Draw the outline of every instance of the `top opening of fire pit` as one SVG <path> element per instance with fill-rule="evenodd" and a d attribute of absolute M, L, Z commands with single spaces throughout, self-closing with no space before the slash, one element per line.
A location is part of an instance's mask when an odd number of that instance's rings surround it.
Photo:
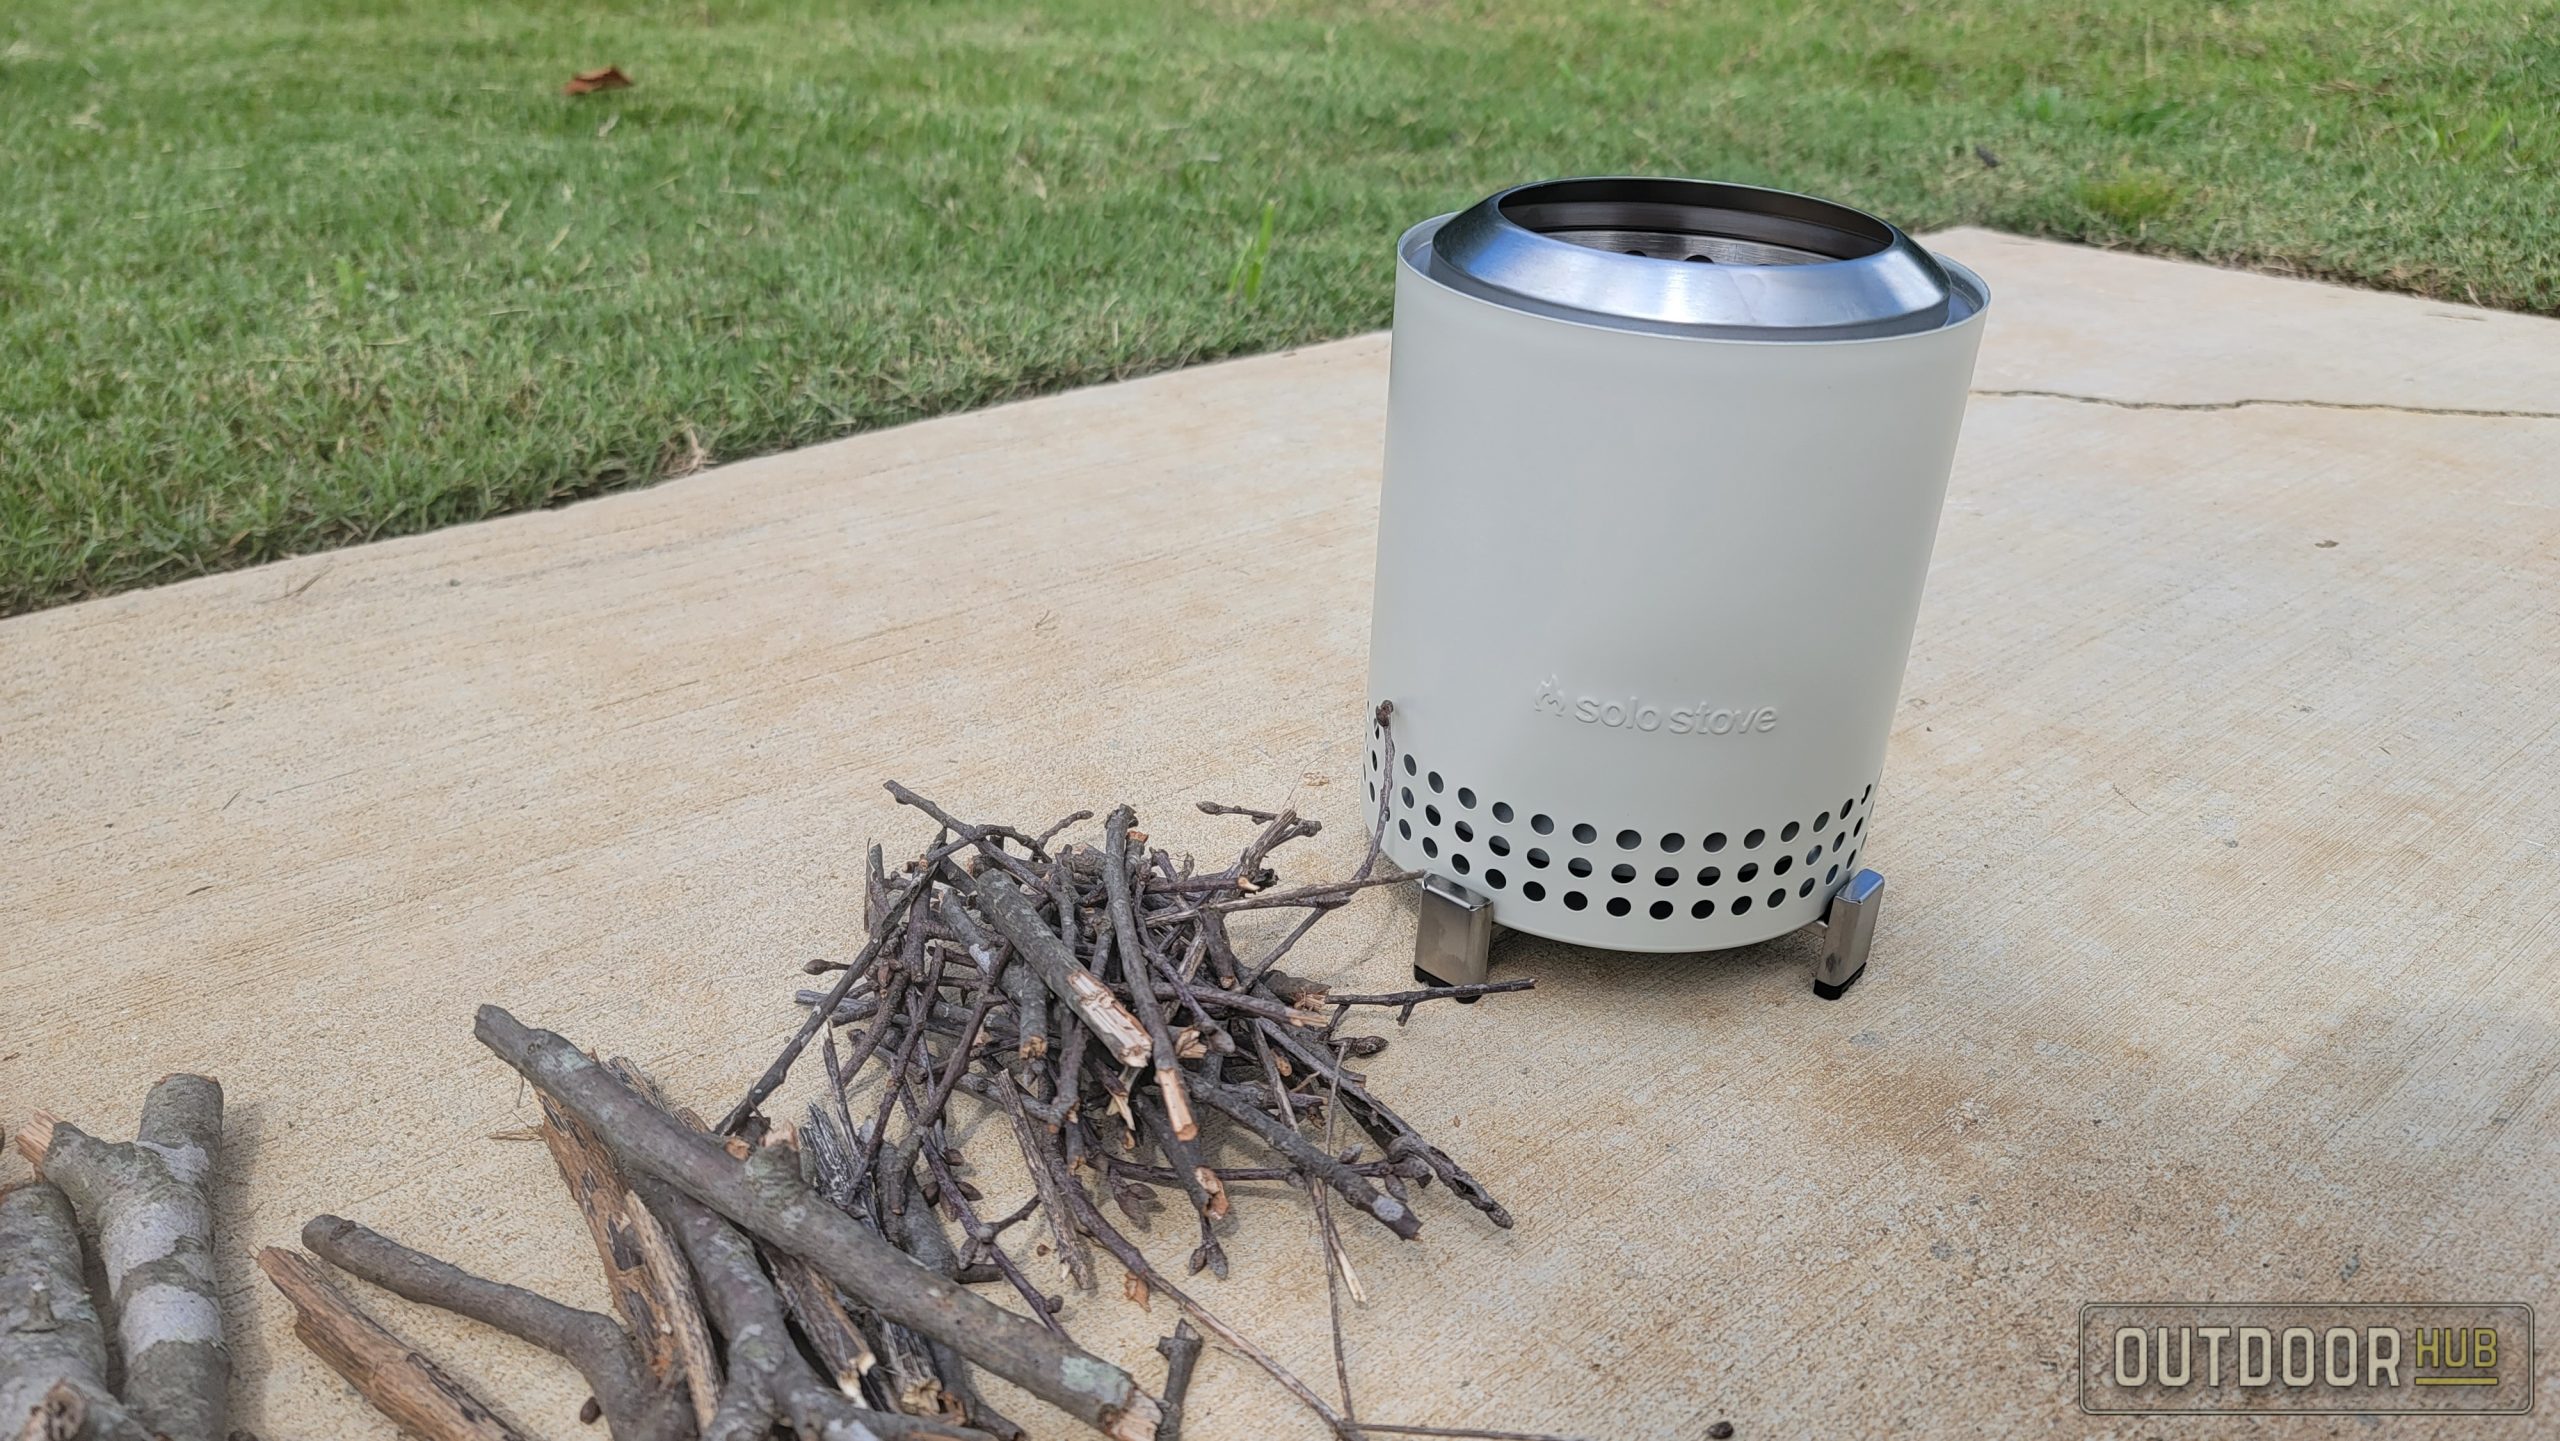
<path fill-rule="evenodd" d="M 1846 206 L 1789 192 L 1699 180 L 1601 176 L 1541 182 L 1502 191 L 1455 215 L 1416 228 L 1402 247 L 1407 261 L 1443 284 L 1512 308 L 1619 328 L 1741 339 L 1782 340 L 1860 339 L 1903 334 L 1960 323 L 1982 308 L 1985 291 L 1971 274 L 1935 258 L 1894 226 Z"/>
<path fill-rule="evenodd" d="M 1696 181 L 1634 178 L 1569 180 L 1522 186 L 1497 198 L 1500 216 L 1529 231 L 1597 250 L 1684 262 L 1771 265 L 1855 259 L 1887 249 L 1898 236 L 1892 227 L 1860 211 L 1791 193 Z"/>

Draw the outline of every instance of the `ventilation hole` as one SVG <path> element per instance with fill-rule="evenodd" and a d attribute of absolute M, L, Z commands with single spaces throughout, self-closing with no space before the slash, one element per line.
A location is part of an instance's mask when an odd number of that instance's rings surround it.
<path fill-rule="evenodd" d="M 1537 814 L 1532 816 L 1530 824 L 1532 829 L 1538 834 L 1545 835 L 1553 833 L 1555 824 L 1551 817 L 1544 814 Z"/>
<path fill-rule="evenodd" d="M 1779 887 L 1770 893 L 1767 900 L 1767 905 L 1772 908 L 1782 905 L 1786 897 L 1786 891 L 1784 887 Z"/>
<path fill-rule="evenodd" d="M 1526 858 L 1532 867 L 1543 868 L 1550 864 L 1550 857 L 1543 849 L 1533 847 L 1526 854 Z"/>
<path fill-rule="evenodd" d="M 1654 878 L 1657 885 L 1666 888 L 1676 885 L 1680 878 L 1680 872 L 1675 868 L 1666 866 L 1657 870 Z"/>
<path fill-rule="evenodd" d="M 1695 918 L 1704 919 L 1713 915 L 1716 906 L 1712 899 L 1700 899 L 1691 906 L 1691 915 Z"/>
<path fill-rule="evenodd" d="M 1461 787 L 1457 793 L 1458 802 L 1463 808 L 1472 809 L 1476 806 L 1476 797 L 1470 788 Z"/>
<path fill-rule="evenodd" d="M 1435 793 L 1441 793 L 1444 789 L 1444 784 L 1441 775 L 1434 770 L 1426 777 L 1429 788 Z"/>
<path fill-rule="evenodd" d="M 1638 873 L 1632 864 L 1621 863 L 1613 867 L 1611 874 L 1613 880 L 1621 885 L 1633 882 Z"/>
<path fill-rule="evenodd" d="M 1840 868 L 1839 863 L 1834 863 L 1829 869 L 1824 879 L 1826 886 L 1837 880 Z"/>
<path fill-rule="evenodd" d="M 1824 852 L 1824 847 L 1819 842 L 1806 853 L 1805 862 L 1809 865 L 1818 863 Z"/>
<path fill-rule="evenodd" d="M 1616 842 L 1619 848 L 1625 850 L 1634 850 L 1642 844 L 1642 835 L 1631 828 L 1617 833 Z"/>
<path fill-rule="evenodd" d="M 1453 828 L 1454 833 L 1461 842 L 1473 841 L 1474 837 L 1474 830 L 1470 823 L 1461 820 L 1456 822 Z"/>
<path fill-rule="evenodd" d="M 1581 891 L 1568 891 L 1563 898 L 1564 903 L 1569 910 L 1580 911 L 1587 908 L 1588 899 Z"/>
<path fill-rule="evenodd" d="M 1784 825 L 1780 834 L 1781 842 L 1792 842 L 1800 832 L 1801 826 L 1799 822 L 1791 821 Z"/>
<path fill-rule="evenodd" d="M 1766 834 L 1764 830 L 1755 828 L 1746 834 L 1743 843 L 1746 849 L 1756 849 L 1763 843 Z M 1408 792 L 1408 802 L 1410 797 Z"/>
<path fill-rule="evenodd" d="M 1377 798 L 1378 792 L 1378 788 L 1374 781 L 1368 784 L 1367 791 L 1369 799 L 1373 801 Z"/>
<path fill-rule="evenodd" d="M 1436 804 L 1426 806 L 1424 812 L 1426 822 L 1430 825 L 1436 827 L 1442 823 L 1442 816 Z"/>
<path fill-rule="evenodd" d="M 1714 866 L 1709 866 L 1702 869 L 1697 876 L 1698 883 L 1703 886 L 1713 886 L 1721 880 L 1722 874 L 1719 868 Z"/>
<path fill-rule="evenodd" d="M 1409 841 L 1412 837 L 1412 828 L 1409 820 L 1398 820 L 1398 827 L 1400 835 Z"/>
<path fill-rule="evenodd" d="M 1782 855 L 1777 858 L 1772 867 L 1772 873 L 1776 875 L 1784 875 L 1791 869 L 1794 863 L 1794 857 L 1790 855 Z"/>
<path fill-rule="evenodd" d="M 1494 817 L 1498 822 L 1509 823 L 1513 818 L 1514 812 L 1507 802 L 1496 802 L 1491 809 Z"/>
<path fill-rule="evenodd" d="M 1436 838 L 1426 836 L 1421 843 L 1424 854 L 1428 857 L 1436 858 L 1440 852 Z"/>
<path fill-rule="evenodd" d="M 1836 854 L 1842 849 L 1847 838 L 1847 831 L 1836 833 L 1830 843 L 1831 850 Z"/>
<path fill-rule="evenodd" d="M 1609 914 L 1622 917 L 1628 914 L 1631 909 L 1630 902 L 1624 897 L 1613 897 L 1606 904 L 1606 908 Z"/>
<path fill-rule="evenodd" d="M 1800 898 L 1809 896 L 1813 890 L 1816 882 L 1809 876 L 1802 881 L 1799 887 L 1798 894 Z"/>
<path fill-rule="evenodd" d="M 1852 826 L 1851 831 L 1852 836 L 1862 835 L 1863 827 L 1863 816 Z"/>
<path fill-rule="evenodd" d="M 1738 884 L 1747 884 L 1756 879 L 1759 873 L 1759 865 L 1755 862 L 1746 862 L 1735 872 L 1735 878 Z"/>
<path fill-rule="evenodd" d="M 1830 820 L 1830 813 L 1826 811 L 1818 816 L 1812 827 L 1817 832 L 1828 827 Z"/>
<path fill-rule="evenodd" d="M 1854 800 L 1844 799 L 1839 808 L 1839 815 L 1843 820 L 1847 819 L 1855 804 Z"/>
<path fill-rule="evenodd" d="M 1656 920 L 1665 920 L 1671 918 L 1675 909 L 1669 900 L 1658 900 L 1649 907 L 1649 915 Z"/>
<path fill-rule="evenodd" d="M 1542 901 L 1545 896 L 1545 889 L 1541 883 L 1533 879 L 1524 883 L 1522 893 L 1525 898 L 1533 902 Z"/>
<path fill-rule="evenodd" d="M 1507 837 L 1498 834 L 1488 837 L 1486 844 L 1488 849 L 1496 856 L 1506 856 L 1511 853 L 1512 847 Z"/>
<path fill-rule="evenodd" d="M 1732 913 L 1737 915 L 1747 913 L 1752 907 L 1752 898 L 1745 895 L 1736 897 L 1731 904 Z"/>
<path fill-rule="evenodd" d="M 1465 854 L 1452 852 L 1451 864 L 1456 873 L 1462 876 L 1468 874 L 1471 869 L 1471 862 Z"/>
<path fill-rule="evenodd" d="M 1667 833 L 1661 839 L 1660 844 L 1662 849 L 1667 853 L 1677 853 L 1685 847 L 1685 837 L 1678 833 Z"/>
<path fill-rule="evenodd" d="M 1484 874 L 1483 878 L 1488 887 L 1498 890 L 1504 888 L 1506 884 L 1506 878 L 1504 872 L 1497 868 L 1489 868 Z"/>
<path fill-rule="evenodd" d="M 1586 858 L 1576 856 L 1569 860 L 1567 868 L 1571 874 L 1577 877 L 1589 877 L 1593 871 L 1592 863 Z"/>
<path fill-rule="evenodd" d="M 1872 796 L 1873 784 L 1869 783 L 1863 790 L 1860 799 L 1864 801 Z"/>
<path fill-rule="evenodd" d="M 1375 751 L 1369 752 L 1369 765 L 1370 769 L 1375 770 L 1379 769 L 1381 764 L 1379 755 Z"/>
<path fill-rule="evenodd" d="M 1411 787 L 1403 787 L 1400 793 L 1403 804 L 1409 809 L 1415 804 L 1415 797 Z"/>
<path fill-rule="evenodd" d="M 1403 766 L 1407 775 L 1411 776 L 1417 773 L 1418 767 L 1412 755 L 1409 753 L 1403 757 Z"/>
<path fill-rule="evenodd" d="M 1683 263 L 1714 263 L 1712 256 L 1704 253 L 1698 253 L 1682 257 Z"/>
<path fill-rule="evenodd" d="M 1573 838 L 1579 843 L 1590 844 L 1597 840 L 1597 829 L 1586 822 L 1576 824 L 1572 830 Z"/>

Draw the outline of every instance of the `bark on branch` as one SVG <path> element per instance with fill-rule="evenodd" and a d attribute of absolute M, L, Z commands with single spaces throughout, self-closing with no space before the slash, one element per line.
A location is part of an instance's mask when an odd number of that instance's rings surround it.
<path fill-rule="evenodd" d="M 307 1256 L 271 1246 L 257 1256 L 260 1268 L 296 1310 L 296 1335 L 374 1407 L 421 1441 L 526 1441 L 526 1437 L 451 1376 L 346 1298 Z"/>
<path fill-rule="evenodd" d="M 991 923 L 1013 948 L 1018 961 L 1029 965 L 1047 987 L 1075 1011 L 1122 1064 L 1134 1066 L 1148 1062 L 1155 1048 L 1144 1026 L 1116 999 L 1110 987 L 1077 960 L 1071 947 L 1045 924 L 1021 889 L 1004 875 L 990 872 L 974 878 L 973 893 Z M 1137 960 L 1132 974 L 1143 974 L 1143 959 Z"/>
<path fill-rule="evenodd" d="M 791 1340 L 779 1296 L 759 1262 L 754 1245 L 707 1206 L 675 1188 L 643 1182 L 651 1209 L 664 1217 L 689 1259 L 726 1351 L 727 1382 L 702 1441 L 761 1441 L 777 1424 L 817 1441 L 992 1441 L 985 1433 L 928 1419 L 862 1408 L 817 1374 Z"/>
<path fill-rule="evenodd" d="M 338 1216 L 322 1215 L 305 1224 L 301 1240 L 310 1251 L 344 1271 L 412 1301 L 442 1309 L 503 1331 L 572 1362 L 587 1382 L 614 1441 L 677 1441 L 690 1434 L 690 1410 L 679 1389 L 655 1384 L 631 1336 L 610 1317 L 561 1304 L 529 1290 L 485 1279 Z"/>
<path fill-rule="evenodd" d="M 221 1138 L 222 1090 L 211 1078 L 177 1073 L 161 1080 L 147 1095 L 134 1142 L 106 1143 L 67 1123 L 42 1121 L 19 1133 L 18 1145 L 44 1178 L 57 1186 L 98 1235 L 124 1364 L 123 1405 L 140 1423 L 174 1441 L 227 1441 L 229 1367 L 212 1263 L 213 1220 L 208 1188 Z"/>
<path fill-rule="evenodd" d="M 105 1387 L 109 1362 L 105 1331 L 85 1286 L 82 1251 L 71 1206 L 58 1187 L 38 1180 L 0 1193 L 0 1436 L 86 1435 L 140 1441 L 149 1434 L 122 1410 Z"/>

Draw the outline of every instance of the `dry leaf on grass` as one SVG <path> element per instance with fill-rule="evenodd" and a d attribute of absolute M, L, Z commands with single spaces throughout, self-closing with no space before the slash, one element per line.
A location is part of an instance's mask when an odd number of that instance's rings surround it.
<path fill-rule="evenodd" d="M 573 96 L 608 90 L 631 87 L 634 83 L 617 65 L 577 73 L 564 85 L 564 93 Z"/>

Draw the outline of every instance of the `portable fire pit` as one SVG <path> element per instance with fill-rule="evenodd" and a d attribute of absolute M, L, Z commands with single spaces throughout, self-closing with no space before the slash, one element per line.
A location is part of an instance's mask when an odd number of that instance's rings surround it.
<path fill-rule="evenodd" d="M 1400 243 L 1369 691 L 1394 717 L 1369 737 L 1367 795 L 1389 817 L 1386 854 L 1427 876 L 1415 969 L 1445 983 L 1482 981 L 1496 925 L 1597 948 L 1665 953 L 1751 945 L 1819 921 L 1828 932 L 1815 989 L 1834 998 L 1863 973 L 1884 877 L 1859 865 L 1989 297 L 1980 280 L 1870 215 L 1798 194 L 1689 180 L 1602 177 L 1524 185 L 1411 229 Z"/>

